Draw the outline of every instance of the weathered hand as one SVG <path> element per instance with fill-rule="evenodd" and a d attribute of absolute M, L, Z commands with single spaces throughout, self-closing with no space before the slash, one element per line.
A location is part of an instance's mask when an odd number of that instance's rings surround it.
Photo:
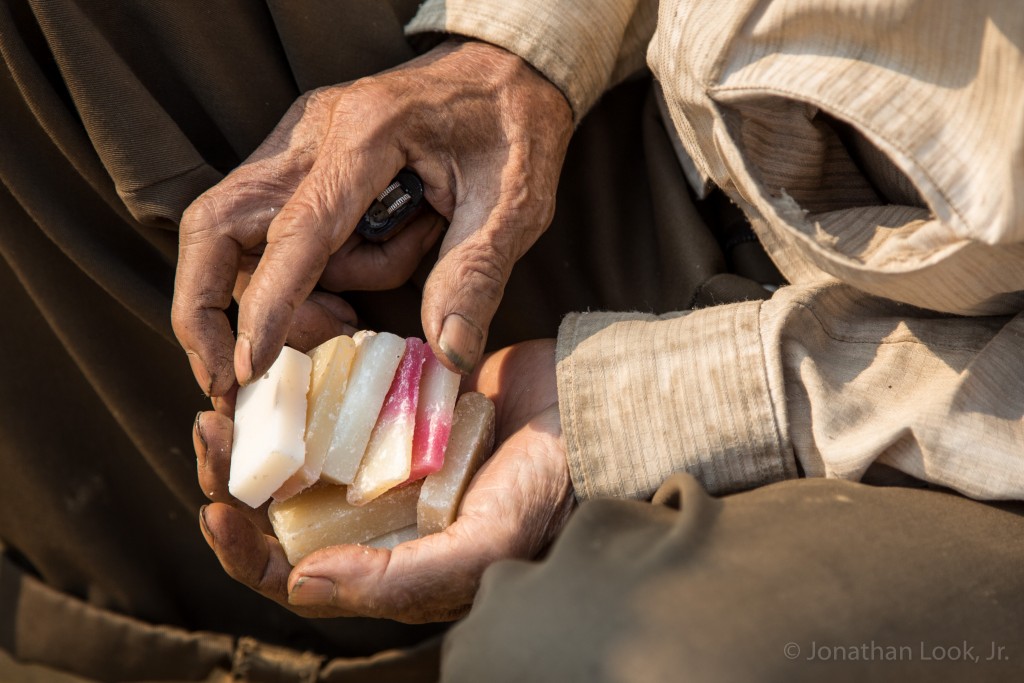
<path fill-rule="evenodd" d="M 428 341 L 449 366 L 466 372 L 477 363 L 493 316 L 514 263 L 546 229 L 553 214 L 555 190 L 572 125 L 570 108 L 559 90 L 519 58 L 499 48 L 479 42 L 450 41 L 400 67 L 366 79 L 314 91 L 298 99 L 266 142 L 241 166 L 199 198 L 183 216 L 173 316 L 174 330 L 189 356 L 198 383 L 213 396 L 225 394 L 237 379 L 243 385 L 269 368 L 316 283 L 333 291 L 392 288 L 404 282 L 443 230 L 440 219 L 428 215 L 382 246 L 368 244 L 351 233 L 369 203 L 402 167 L 412 167 L 424 181 L 426 200 L 451 223 L 423 293 L 422 320 Z M 237 345 L 224 312 L 234 293 L 239 300 Z"/>
<path fill-rule="evenodd" d="M 533 557 L 548 544 L 565 523 L 574 501 L 559 421 L 555 377 L 553 340 L 540 340 L 511 347 L 488 357 L 467 384 L 491 397 L 497 408 L 498 449 L 476 476 L 463 499 L 457 521 L 445 531 L 400 545 L 391 551 L 354 545 L 333 546 L 311 554 L 292 569 L 275 537 L 265 534 L 266 513 L 228 504 L 226 459 L 230 450 L 231 422 L 224 414 L 204 413 L 197 422 L 196 446 L 204 489 L 215 502 L 202 511 L 203 532 L 228 574 L 262 594 L 306 616 L 364 616 L 385 617 L 412 623 L 455 619 L 468 611 L 485 568 L 498 559 Z"/>

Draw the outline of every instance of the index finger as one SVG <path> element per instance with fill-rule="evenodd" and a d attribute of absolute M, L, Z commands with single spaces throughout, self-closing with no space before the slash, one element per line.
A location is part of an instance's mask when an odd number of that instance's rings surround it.
<path fill-rule="evenodd" d="M 393 150 L 385 159 L 362 150 L 358 153 L 335 149 L 320 155 L 309 174 L 269 226 L 266 249 L 239 303 L 238 340 L 234 350 L 234 370 L 239 383 L 244 385 L 265 372 L 277 357 L 287 337 L 295 310 L 307 299 L 323 273 L 331 254 L 337 251 L 352 232 L 373 196 L 381 191 L 403 164 L 400 154 Z"/>
<path fill-rule="evenodd" d="M 312 98 L 303 96 L 293 104 L 274 130 L 243 164 L 190 205 L 181 219 L 179 253 L 172 311 L 172 326 L 189 359 L 197 381 L 209 396 L 223 396 L 235 382 L 233 364 L 234 336 L 225 311 L 231 302 L 239 271 L 241 254 L 263 243 L 268 225 L 278 209 L 294 192 L 299 179 L 314 164 L 315 142 L 323 133 L 319 117 L 304 117 Z"/>
<path fill-rule="evenodd" d="M 224 395 L 235 382 L 232 364 L 234 337 L 225 311 L 231 302 L 242 247 L 231 235 L 220 231 L 216 216 L 208 216 L 201 203 L 183 216 L 177 270 L 172 308 L 172 326 L 179 342 L 186 352 L 194 375 L 205 393 L 211 396 Z"/>

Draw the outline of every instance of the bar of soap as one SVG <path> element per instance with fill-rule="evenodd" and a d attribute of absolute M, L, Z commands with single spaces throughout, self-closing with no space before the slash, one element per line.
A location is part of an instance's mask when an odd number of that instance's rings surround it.
<path fill-rule="evenodd" d="M 312 362 L 308 355 L 285 346 L 274 363 L 265 375 L 238 391 L 235 410 L 233 439 L 228 488 L 232 496 L 254 508 L 259 507 L 303 465 L 305 460 L 304 436 L 306 421 L 307 396 Z"/>
<path fill-rule="evenodd" d="M 493 450 L 495 410 L 493 403 L 481 393 L 464 393 L 458 400 L 455 407 L 451 433 L 444 457 L 444 463 L 440 471 L 427 477 L 423 483 L 417 510 L 417 523 L 420 536 L 443 531 L 455 520 L 461 499 L 473 476 Z"/>
<path fill-rule="evenodd" d="M 324 463 L 321 478 L 335 484 L 351 484 L 358 470 L 375 424 L 405 349 L 405 340 L 393 334 L 383 332 L 378 334 L 364 336 L 359 343 L 344 396 L 338 408 L 339 416 Z"/>
<path fill-rule="evenodd" d="M 355 340 L 348 336 L 338 336 L 318 346 L 309 352 L 312 363 L 310 386 L 307 397 L 306 436 L 305 434 L 306 454 L 304 465 L 279 489 L 273 494 L 274 500 L 284 500 L 318 482 L 339 415 L 339 406 L 345 393 L 356 350 Z"/>
<path fill-rule="evenodd" d="M 317 550 L 334 545 L 363 543 L 417 523 L 417 502 L 421 487 L 421 482 L 391 490 L 364 506 L 354 506 L 347 502 L 345 486 L 320 484 L 284 501 L 271 503 L 269 510 L 269 517 L 275 533 L 292 565 L 296 564 L 309 554 Z"/>
<path fill-rule="evenodd" d="M 414 430 L 416 422 L 420 383 L 425 358 L 423 341 L 410 336 L 406 341 L 405 351 L 377 420 L 357 474 L 347 491 L 348 501 L 355 505 L 364 505 L 395 486 L 409 479 L 412 460 Z"/>
<path fill-rule="evenodd" d="M 416 523 L 374 538 L 367 541 L 361 544 L 370 547 L 392 549 L 401 544 L 419 538 L 418 529 Z"/>
<path fill-rule="evenodd" d="M 440 470 L 443 464 L 445 451 L 451 431 L 454 408 L 462 376 L 447 369 L 436 357 L 430 348 L 426 346 L 426 355 L 420 387 L 420 393 L 418 402 L 409 481 L 415 481 Z"/>

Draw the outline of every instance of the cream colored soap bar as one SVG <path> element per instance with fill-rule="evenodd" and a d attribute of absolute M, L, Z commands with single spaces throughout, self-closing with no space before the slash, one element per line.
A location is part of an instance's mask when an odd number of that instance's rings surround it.
<path fill-rule="evenodd" d="M 277 489 L 303 465 L 305 457 L 304 435 L 306 420 L 306 397 L 310 379 L 311 363 L 310 356 L 285 346 L 277 359 L 265 375 L 238 391 L 235 410 L 233 440 L 229 478 L 229 493 L 254 509 L 266 502 Z"/>
<path fill-rule="evenodd" d="M 326 484 L 315 486 L 285 501 L 271 503 L 269 511 L 270 521 L 289 561 L 294 565 L 310 553 L 332 545 L 362 543 L 417 523 L 417 502 L 422 483 L 418 483 L 394 489 L 363 506 L 352 506 L 346 499 L 346 487 Z"/>
<path fill-rule="evenodd" d="M 417 523 L 420 536 L 442 531 L 454 521 L 463 495 L 475 473 L 493 451 L 495 410 L 493 403 L 481 393 L 464 393 L 458 400 L 455 407 L 451 431 L 441 470 L 428 476 L 424 481 L 418 504 Z"/>
<path fill-rule="evenodd" d="M 356 345 L 352 338 L 347 336 L 338 336 L 318 346 L 309 352 L 312 364 L 306 421 L 306 455 L 304 465 L 279 489 L 273 494 L 274 500 L 283 500 L 302 491 L 315 483 L 320 477 L 329 445 L 339 416 L 339 408 L 348 385 L 348 379 L 355 355 Z"/>

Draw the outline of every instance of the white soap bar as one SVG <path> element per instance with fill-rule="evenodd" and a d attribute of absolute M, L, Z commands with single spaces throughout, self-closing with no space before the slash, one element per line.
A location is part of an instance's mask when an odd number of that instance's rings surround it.
<path fill-rule="evenodd" d="M 311 360 L 308 355 L 285 346 L 277 359 L 265 375 L 238 391 L 235 410 L 233 443 L 229 479 L 229 492 L 237 499 L 254 508 L 266 502 L 277 489 L 303 465 L 305 458 L 304 434 L 306 421 L 307 395 L 310 380 Z"/>
<path fill-rule="evenodd" d="M 321 344 L 309 352 L 312 362 L 312 373 L 308 397 L 306 424 L 306 455 L 304 465 L 279 489 L 272 495 L 276 501 L 284 500 L 302 491 L 318 481 L 339 414 L 339 406 L 344 396 L 356 350 L 356 344 L 350 336 L 339 336 Z"/>
<path fill-rule="evenodd" d="M 354 479 L 386 396 L 405 350 L 405 339 L 390 333 L 382 332 L 362 339 L 358 346 L 345 394 L 338 410 L 339 416 L 321 474 L 322 479 L 339 484 L 350 484 Z"/>

